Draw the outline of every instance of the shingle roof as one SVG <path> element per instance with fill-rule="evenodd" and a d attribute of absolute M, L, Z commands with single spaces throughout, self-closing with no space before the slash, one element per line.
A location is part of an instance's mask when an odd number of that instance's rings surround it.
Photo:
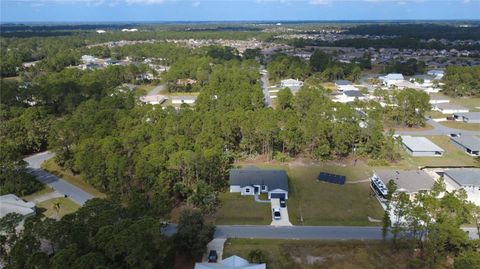
<path fill-rule="evenodd" d="M 445 110 L 446 109 L 450 109 L 463 110 L 467 110 L 468 112 L 468 109 L 462 106 L 450 103 L 441 103 L 433 105 L 439 109 Z"/>
<path fill-rule="evenodd" d="M 480 168 L 472 168 L 470 169 L 455 169 L 447 170 L 446 169 L 445 174 L 457 183 L 462 186 L 480 186 Z"/>
<path fill-rule="evenodd" d="M 238 185 L 242 187 L 256 185 L 264 185 L 268 186 L 268 190 L 280 189 L 288 191 L 288 178 L 287 174 L 285 170 L 274 170 L 260 169 L 253 167 L 254 168 L 240 169 L 230 169 L 229 185 Z"/>
<path fill-rule="evenodd" d="M 421 170 L 410 170 L 406 171 L 402 170 L 379 170 L 374 172 L 382 181 L 386 185 L 388 181 L 393 180 L 397 185 L 397 190 L 406 192 L 413 193 L 423 190 L 429 190 L 433 187 L 434 181 L 427 173 Z"/>
<path fill-rule="evenodd" d="M 352 85 L 352 82 L 345 80 L 338 80 L 334 82 L 336 83 L 334 84 L 339 85 Z"/>
<path fill-rule="evenodd" d="M 444 150 L 432 142 L 428 139 L 424 137 L 401 136 L 402 140 L 402 143 L 411 150 L 413 151 L 432 152 L 437 152 L 435 151 L 443 152 Z"/>
<path fill-rule="evenodd" d="M 463 135 L 462 135 L 458 137 L 453 137 L 450 139 L 461 145 L 473 151 L 480 151 L 480 138 L 475 136 Z"/>
<path fill-rule="evenodd" d="M 355 97 L 362 97 L 363 95 L 360 91 L 352 90 L 348 90 L 343 92 L 346 96 Z"/>

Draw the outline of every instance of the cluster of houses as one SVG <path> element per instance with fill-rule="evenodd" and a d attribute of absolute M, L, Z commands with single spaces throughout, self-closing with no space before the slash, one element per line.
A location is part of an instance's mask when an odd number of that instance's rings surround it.
<path fill-rule="evenodd" d="M 106 59 L 97 58 L 97 57 L 90 55 L 83 55 L 82 57 L 81 55 L 81 60 L 82 64 L 81 64 L 77 67 L 83 70 L 90 69 L 102 69 L 108 67 L 106 66 L 115 65 L 128 65 L 133 63 L 129 59 L 121 60 L 116 60 L 108 58 Z"/>
<path fill-rule="evenodd" d="M 402 146 L 409 155 L 416 157 L 442 157 L 445 151 L 427 138 L 423 137 L 404 136 L 400 136 Z M 480 156 L 480 137 L 472 135 L 465 135 L 457 134 L 450 138 L 450 142 L 455 146 L 467 154 L 474 157 Z"/>

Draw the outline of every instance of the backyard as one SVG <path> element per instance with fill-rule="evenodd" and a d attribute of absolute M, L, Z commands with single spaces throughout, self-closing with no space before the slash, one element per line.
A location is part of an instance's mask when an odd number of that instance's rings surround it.
<path fill-rule="evenodd" d="M 267 268 L 271 269 L 288 268 L 296 269 L 297 268 L 336 268 L 341 269 L 386 268 L 398 269 L 409 268 L 417 268 L 415 258 L 407 251 L 400 249 L 394 249 L 384 242 L 378 241 L 329 241 L 295 240 L 257 239 L 228 239 L 224 247 L 223 258 L 235 255 L 248 259 L 250 251 L 255 250 L 260 250 L 265 254 L 267 261 Z"/>

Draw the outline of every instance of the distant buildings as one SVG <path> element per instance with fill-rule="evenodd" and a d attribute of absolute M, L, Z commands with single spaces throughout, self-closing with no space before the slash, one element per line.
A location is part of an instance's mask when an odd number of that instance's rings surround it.
<path fill-rule="evenodd" d="M 128 29 L 126 28 L 121 30 L 123 32 L 136 32 L 139 30 L 135 28 Z"/>
<path fill-rule="evenodd" d="M 402 144 L 407 153 L 412 156 L 419 157 L 438 157 L 443 156 L 444 150 L 432 142 L 428 139 L 424 137 L 401 136 L 402 140 Z"/>
<path fill-rule="evenodd" d="M 461 136 L 453 137 L 450 139 L 452 143 L 453 144 L 464 151 L 469 155 L 474 156 L 480 156 L 480 138 L 476 136 L 462 135 Z"/>
<path fill-rule="evenodd" d="M 434 76 L 434 79 L 439 80 L 441 80 L 443 78 L 444 74 L 444 70 L 429 70 L 428 72 L 427 70 L 427 75 Z"/>
<path fill-rule="evenodd" d="M 96 33 L 101 34 L 103 34 L 107 32 L 104 30 L 96 30 Z"/>
<path fill-rule="evenodd" d="M 404 77 L 402 74 L 396 73 L 391 73 L 385 76 L 380 76 L 379 78 L 383 83 L 385 86 L 390 87 L 399 82 L 404 81 Z"/>

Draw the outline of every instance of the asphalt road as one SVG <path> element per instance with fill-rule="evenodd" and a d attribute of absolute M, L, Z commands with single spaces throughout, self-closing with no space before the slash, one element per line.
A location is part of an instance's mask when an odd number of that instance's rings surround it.
<path fill-rule="evenodd" d="M 264 95 L 265 103 L 268 107 L 272 107 L 272 103 L 269 92 L 268 85 L 268 75 L 265 73 L 261 72 L 261 80 L 263 93 Z M 264 66 L 261 66 L 259 71 L 264 70 Z"/>
<path fill-rule="evenodd" d="M 217 225 L 214 237 L 217 238 L 247 238 L 270 239 L 304 239 L 327 240 L 382 240 L 382 228 L 377 226 L 368 227 L 362 226 L 277 226 L 279 227 L 263 225 Z M 164 233 L 168 235 L 173 235 L 176 230 L 176 225 L 170 224 L 164 229 Z M 475 239 L 478 238 L 475 228 L 464 228 L 464 230 L 468 232 L 471 239 Z"/>
<path fill-rule="evenodd" d="M 94 198 L 94 196 L 71 184 L 66 181 L 65 180 L 45 171 L 46 170 L 41 169 L 41 164 L 45 161 L 53 157 L 55 155 L 52 153 L 47 151 L 26 157 L 24 160 L 28 163 L 28 170 L 36 176 L 37 180 L 49 186 L 59 193 L 63 195 L 67 195 L 67 197 L 76 203 L 80 205 L 84 205 L 87 200 Z"/>
<path fill-rule="evenodd" d="M 434 128 L 430 130 L 416 131 L 396 131 L 395 134 L 404 135 L 448 135 L 452 133 L 460 133 L 464 135 L 480 135 L 480 130 L 478 131 L 472 131 L 457 129 L 447 127 L 429 118 L 426 122 Z"/>

